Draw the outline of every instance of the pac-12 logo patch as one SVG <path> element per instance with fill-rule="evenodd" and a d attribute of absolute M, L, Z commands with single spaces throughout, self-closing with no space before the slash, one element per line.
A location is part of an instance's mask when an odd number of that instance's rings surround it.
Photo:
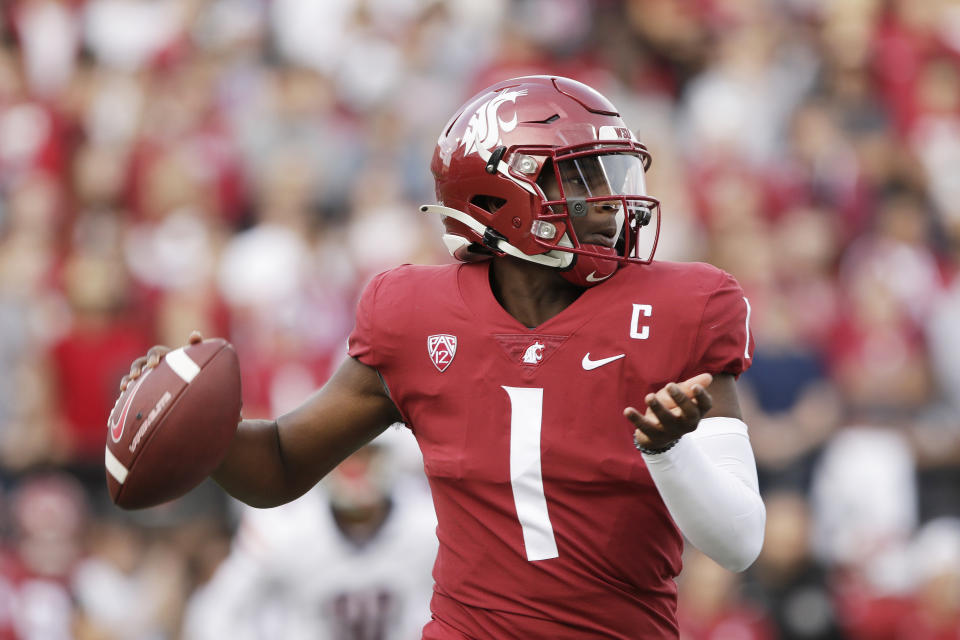
<path fill-rule="evenodd" d="M 429 357 L 438 370 L 442 372 L 450 365 L 455 355 L 457 347 L 457 337 L 449 334 L 436 334 L 428 336 L 428 342 L 427 344 Z"/>

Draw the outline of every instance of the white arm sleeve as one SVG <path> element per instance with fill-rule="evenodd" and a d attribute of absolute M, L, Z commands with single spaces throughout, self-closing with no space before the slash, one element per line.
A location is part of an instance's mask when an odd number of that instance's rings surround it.
<path fill-rule="evenodd" d="M 750 566 L 759 554 L 763 542 L 766 513 L 759 491 L 756 466 L 745 423 L 735 418 L 718 417 L 703 419 L 696 430 L 683 436 L 674 447 L 661 454 L 642 454 L 665 505 L 682 533 L 698 549 L 729 570 L 739 572 Z"/>

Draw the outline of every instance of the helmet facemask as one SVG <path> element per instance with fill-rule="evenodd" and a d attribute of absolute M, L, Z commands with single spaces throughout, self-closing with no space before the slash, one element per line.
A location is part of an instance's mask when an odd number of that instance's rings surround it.
<path fill-rule="evenodd" d="M 539 212 L 535 213 L 530 232 L 535 242 L 549 252 L 565 252 L 571 254 L 562 270 L 567 279 L 581 286 L 591 286 L 611 276 L 621 264 L 632 262 L 646 264 L 652 260 L 659 233 L 659 201 L 646 195 L 644 174 L 649 162 L 649 154 L 619 145 L 606 147 L 600 143 L 557 150 L 546 156 L 536 157 L 537 149 L 519 149 L 511 155 L 511 171 L 536 164 L 541 167 L 535 183 L 543 199 Z M 596 217 L 598 213 L 613 216 L 606 224 Z M 592 211 L 594 215 L 590 223 L 583 222 Z M 579 237 L 577 227 L 586 235 Z"/>

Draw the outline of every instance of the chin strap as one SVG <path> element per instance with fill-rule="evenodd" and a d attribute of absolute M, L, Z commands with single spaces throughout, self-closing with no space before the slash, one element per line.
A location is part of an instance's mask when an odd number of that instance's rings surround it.
<path fill-rule="evenodd" d="M 574 253 L 558 251 L 550 251 L 543 254 L 529 255 L 519 250 L 501 237 L 496 243 L 495 249 L 517 258 L 555 268 L 565 268 L 573 261 Z M 443 217 L 450 217 L 465 225 L 482 237 L 488 237 L 488 230 L 495 233 L 493 229 L 489 228 L 470 216 L 458 210 L 440 205 L 421 205 L 420 212 L 437 214 Z M 564 240 L 569 241 L 564 234 Z"/>

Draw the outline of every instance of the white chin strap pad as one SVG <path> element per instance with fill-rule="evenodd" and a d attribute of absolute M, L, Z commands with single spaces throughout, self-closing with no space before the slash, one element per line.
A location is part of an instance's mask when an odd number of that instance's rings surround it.
<path fill-rule="evenodd" d="M 497 249 L 514 257 L 550 267 L 562 269 L 569 267 L 573 260 L 574 254 L 563 251 L 553 250 L 540 254 L 528 255 L 502 239 L 497 245 Z M 436 214 L 442 217 L 451 217 L 482 236 L 486 233 L 487 227 L 467 214 L 455 209 L 439 205 L 421 205 L 420 212 Z M 465 238 L 451 234 L 443 234 L 443 241 L 448 250 L 454 258 L 463 261 L 473 261 L 473 258 L 467 257 L 469 253 L 467 249 L 471 243 Z M 565 233 L 559 244 L 563 246 L 572 246 Z"/>

